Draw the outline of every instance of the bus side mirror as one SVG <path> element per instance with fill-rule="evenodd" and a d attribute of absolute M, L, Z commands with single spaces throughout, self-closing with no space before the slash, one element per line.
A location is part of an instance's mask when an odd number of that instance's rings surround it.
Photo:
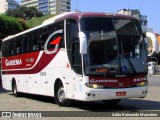
<path fill-rule="evenodd" d="M 80 46 L 80 54 L 87 54 L 87 40 L 86 36 L 83 32 L 79 32 Z"/>

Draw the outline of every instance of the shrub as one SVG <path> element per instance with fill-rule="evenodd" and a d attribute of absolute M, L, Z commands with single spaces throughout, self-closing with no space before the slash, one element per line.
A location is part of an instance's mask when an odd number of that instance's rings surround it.
<path fill-rule="evenodd" d="M 20 23 L 18 19 L 8 16 L 4 15 L 0 15 L 0 38 L 2 38 L 6 37 L 10 35 L 12 35 L 24 30 L 24 28 L 23 28 L 21 23 Z"/>

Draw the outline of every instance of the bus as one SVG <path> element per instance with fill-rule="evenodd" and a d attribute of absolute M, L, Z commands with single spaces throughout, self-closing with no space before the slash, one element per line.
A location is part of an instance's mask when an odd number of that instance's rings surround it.
<path fill-rule="evenodd" d="M 0 74 L 1 72 L 1 47 L 2 39 L 0 39 Z M 0 87 L 2 82 L 1 81 L 1 73 L 0 76 Z"/>
<path fill-rule="evenodd" d="M 129 98 L 144 98 L 147 94 L 148 89 L 147 70 L 147 55 L 144 37 L 139 21 L 135 17 L 116 14 L 92 12 L 67 12 L 51 18 L 44 21 L 41 25 L 8 37 L 2 41 L 2 84 L 3 88 L 12 91 L 15 96 L 19 96 L 21 93 L 25 93 L 48 96 L 54 97 L 56 103 L 60 106 L 69 106 L 73 100 L 84 101 L 102 101 L 108 105 L 114 105 L 119 103 L 122 99 Z"/>

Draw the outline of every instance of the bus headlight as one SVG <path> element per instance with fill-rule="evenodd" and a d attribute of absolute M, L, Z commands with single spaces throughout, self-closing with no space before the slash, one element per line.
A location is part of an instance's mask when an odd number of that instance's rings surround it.
<path fill-rule="evenodd" d="M 99 89 L 105 88 L 104 87 L 104 86 L 99 84 L 95 84 L 87 83 L 85 85 L 90 88 Z"/>
<path fill-rule="evenodd" d="M 148 81 L 144 81 L 139 83 L 138 82 L 137 87 L 147 86 L 148 85 Z"/>

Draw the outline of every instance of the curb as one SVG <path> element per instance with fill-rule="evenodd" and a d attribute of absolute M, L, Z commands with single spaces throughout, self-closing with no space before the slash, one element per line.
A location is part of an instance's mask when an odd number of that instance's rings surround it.
<path fill-rule="evenodd" d="M 160 75 L 146 75 L 149 77 L 160 77 Z"/>
<path fill-rule="evenodd" d="M 160 77 L 160 75 L 152 75 L 156 77 Z"/>

